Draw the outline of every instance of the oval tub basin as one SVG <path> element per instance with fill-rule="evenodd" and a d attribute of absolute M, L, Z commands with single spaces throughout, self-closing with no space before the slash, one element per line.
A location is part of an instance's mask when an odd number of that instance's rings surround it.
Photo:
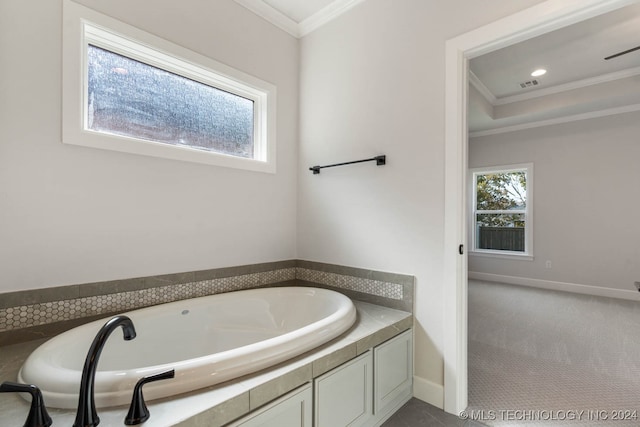
<path fill-rule="evenodd" d="M 98 362 L 95 385 L 96 407 L 124 405 L 130 402 L 134 385 L 142 377 L 172 369 L 176 372 L 175 378 L 147 384 L 144 388 L 145 398 L 149 400 L 178 394 L 206 387 L 263 369 L 291 358 L 316 347 L 340 335 L 352 326 L 356 318 L 356 310 L 351 300 L 342 294 L 324 289 L 300 287 L 278 287 L 239 291 L 168 303 L 124 313 L 132 319 L 137 332 L 136 339 L 124 342 L 121 328 L 113 332 L 106 343 Z M 62 408 L 73 408 L 77 407 L 82 368 L 90 343 L 108 318 L 86 324 L 63 333 L 42 344 L 26 360 L 19 373 L 18 381 L 37 385 L 42 390 L 47 406 Z"/>

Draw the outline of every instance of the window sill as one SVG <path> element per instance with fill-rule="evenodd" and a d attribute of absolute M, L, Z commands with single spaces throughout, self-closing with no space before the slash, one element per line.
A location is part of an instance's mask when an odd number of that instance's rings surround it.
<path fill-rule="evenodd" d="M 63 122 L 63 137 L 62 142 L 66 144 L 100 149 L 144 156 L 189 162 L 266 173 L 276 173 L 274 158 L 269 161 L 262 161 L 254 159 L 237 157 L 225 154 L 174 145 L 151 142 L 129 137 L 122 136 L 81 129 Z"/>
<path fill-rule="evenodd" d="M 468 255 L 473 256 L 492 258 L 512 260 L 523 261 L 533 261 L 535 256 L 526 253 L 522 254 L 508 253 L 489 251 L 470 251 Z"/>

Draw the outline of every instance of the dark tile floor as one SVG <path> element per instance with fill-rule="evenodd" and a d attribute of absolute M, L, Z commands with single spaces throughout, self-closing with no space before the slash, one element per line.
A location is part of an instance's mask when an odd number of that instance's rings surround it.
<path fill-rule="evenodd" d="M 483 427 L 484 425 L 474 421 L 461 419 L 457 416 L 449 414 L 440 409 L 415 398 L 412 398 L 380 427 Z"/>

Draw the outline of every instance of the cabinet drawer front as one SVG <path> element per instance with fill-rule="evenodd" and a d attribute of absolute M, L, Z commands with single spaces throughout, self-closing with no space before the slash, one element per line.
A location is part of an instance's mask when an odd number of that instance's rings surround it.
<path fill-rule="evenodd" d="M 229 427 L 312 427 L 312 404 L 313 400 L 311 384 L 308 384 L 282 397 L 236 422 L 229 425 Z"/>

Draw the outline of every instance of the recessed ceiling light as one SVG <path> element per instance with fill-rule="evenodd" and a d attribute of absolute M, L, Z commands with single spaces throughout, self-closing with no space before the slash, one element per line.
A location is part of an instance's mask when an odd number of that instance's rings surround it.
<path fill-rule="evenodd" d="M 532 77 L 538 77 L 543 75 L 547 73 L 547 70 L 545 69 L 538 69 L 534 71 L 531 74 Z"/>

